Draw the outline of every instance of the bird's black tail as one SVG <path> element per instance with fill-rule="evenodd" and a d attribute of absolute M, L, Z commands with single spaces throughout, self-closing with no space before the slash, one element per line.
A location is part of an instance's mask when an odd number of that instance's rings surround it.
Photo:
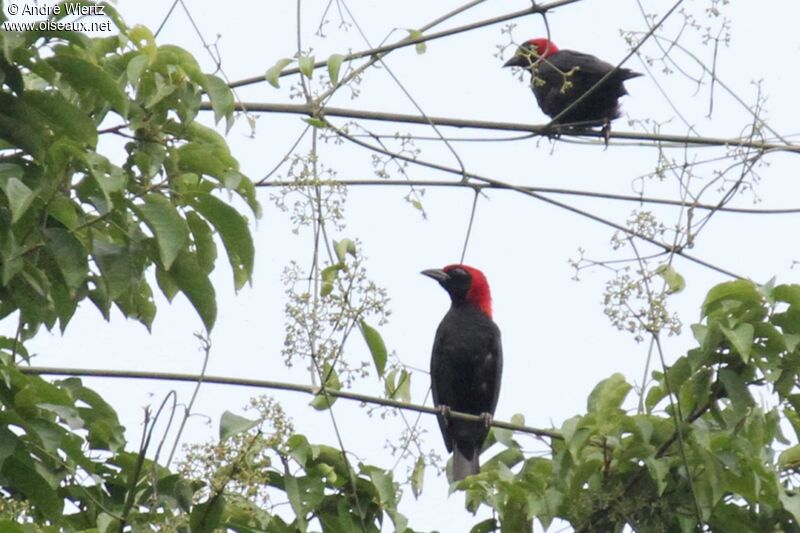
<path fill-rule="evenodd" d="M 479 457 L 478 451 L 474 449 L 470 450 L 471 453 L 463 453 L 456 444 L 453 449 L 453 481 L 459 481 L 470 475 L 478 474 L 480 470 Z"/>

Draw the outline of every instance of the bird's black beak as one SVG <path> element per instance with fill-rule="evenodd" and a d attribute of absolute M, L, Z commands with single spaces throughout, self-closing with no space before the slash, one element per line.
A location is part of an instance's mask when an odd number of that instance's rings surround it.
<path fill-rule="evenodd" d="M 421 272 L 421 274 L 431 278 L 435 280 L 441 284 L 444 283 L 450 279 L 450 277 L 448 273 L 441 269 L 428 269 Z"/>
<path fill-rule="evenodd" d="M 524 67 L 529 66 L 532 62 L 529 58 L 524 55 L 520 54 L 516 54 L 510 58 L 503 66 L 503 68 L 515 66 L 520 67 Z"/>

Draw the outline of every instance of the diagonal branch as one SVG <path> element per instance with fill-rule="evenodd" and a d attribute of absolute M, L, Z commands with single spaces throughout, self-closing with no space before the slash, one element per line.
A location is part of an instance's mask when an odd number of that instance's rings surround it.
<path fill-rule="evenodd" d="M 661 249 L 662 253 L 675 254 L 687 260 L 736 279 L 744 279 L 740 275 L 687 253 L 684 248 L 665 243 L 595 214 L 571 205 L 512 184 L 473 173 L 464 173 L 459 170 L 436 163 L 422 160 L 389 151 L 352 137 L 338 128 L 336 131 L 338 135 L 356 145 L 381 154 L 417 165 L 468 178 L 472 180 L 513 190 L 519 193 L 602 224 L 651 244 Z"/>
<path fill-rule="evenodd" d="M 481 191 L 486 190 L 509 190 L 514 191 L 518 189 L 538 193 L 585 197 L 630 202 L 642 204 L 651 204 L 664 205 L 710 211 L 760 215 L 771 215 L 800 214 L 800 207 L 790 208 L 759 209 L 757 208 L 721 207 L 717 204 L 705 204 L 682 200 L 675 200 L 634 195 L 625 195 L 583 190 L 515 185 L 515 186 L 496 183 L 466 183 L 462 181 L 444 180 L 416 180 L 408 179 L 403 181 L 380 179 L 338 179 L 317 181 L 306 180 L 288 181 L 262 181 L 257 183 L 255 187 L 301 187 L 318 185 L 329 186 L 360 186 L 441 187 L 463 188 Z"/>
<path fill-rule="evenodd" d="M 348 62 L 367 57 L 384 54 L 400 48 L 411 46 L 461 33 L 511 20 L 531 14 L 545 13 L 556 8 L 577 2 L 582 0 L 557 0 L 546 4 L 538 5 L 534 4 L 529 8 L 521 10 L 439 32 L 412 38 L 408 37 L 398 42 L 370 49 L 352 53 L 344 56 L 344 61 Z M 232 82 L 229 85 L 230 89 L 266 81 L 264 75 L 260 75 Z M 300 74 L 300 69 L 296 67 L 286 69 L 281 72 L 280 77 Z M 318 61 L 313 64 L 315 69 L 328 66 L 326 61 Z M 429 24 L 425 28 L 432 26 L 441 20 L 437 19 L 434 23 Z"/>

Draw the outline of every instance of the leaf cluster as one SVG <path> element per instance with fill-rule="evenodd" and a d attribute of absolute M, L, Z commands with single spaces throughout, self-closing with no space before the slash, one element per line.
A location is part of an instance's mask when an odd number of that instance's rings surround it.
<path fill-rule="evenodd" d="M 0 319 L 18 311 L 21 339 L 32 336 L 42 324 L 49 329 L 58 324 L 63 332 L 82 300 L 88 298 L 108 320 L 112 307 L 150 327 L 156 312 L 151 284 L 145 274 L 154 268 L 159 288 L 170 301 L 180 291 L 190 300 L 207 329 L 212 329 L 216 316 L 214 289 L 208 278 L 217 260 L 216 233 L 223 243 L 238 289 L 244 285 L 252 274 L 254 251 L 247 218 L 217 195 L 222 189 L 241 197 L 257 217 L 260 210 L 251 181 L 241 173 L 222 136 L 196 121 L 203 94 L 210 98 L 216 122 L 224 120 L 230 128 L 234 103 L 231 91 L 219 77 L 203 73 L 192 55 L 177 46 L 157 45 L 150 31 L 140 26 L 129 28 L 106 6 L 120 33 L 106 38 L 89 38 L 76 32 L 0 32 L 0 308 Z M 110 156 L 118 139 L 125 140 L 122 157 Z"/>

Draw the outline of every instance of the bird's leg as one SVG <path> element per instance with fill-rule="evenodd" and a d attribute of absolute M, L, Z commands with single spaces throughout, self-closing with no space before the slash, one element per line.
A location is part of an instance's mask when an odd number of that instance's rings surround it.
<path fill-rule="evenodd" d="M 448 425 L 451 414 L 451 410 L 449 406 L 445 405 L 438 405 L 436 409 L 446 425 Z"/>
<path fill-rule="evenodd" d="M 545 131 L 544 130 L 544 135 L 551 141 L 560 139 L 562 132 L 562 128 L 558 125 L 549 125 Z"/>
<path fill-rule="evenodd" d="M 606 150 L 609 144 L 611 128 L 610 120 L 607 118 L 603 120 L 603 125 L 601 131 L 603 137 Z"/>
<path fill-rule="evenodd" d="M 491 425 L 493 421 L 493 416 L 491 413 L 487 412 L 483 412 L 480 416 L 482 418 L 486 428 L 488 429 Z"/>

